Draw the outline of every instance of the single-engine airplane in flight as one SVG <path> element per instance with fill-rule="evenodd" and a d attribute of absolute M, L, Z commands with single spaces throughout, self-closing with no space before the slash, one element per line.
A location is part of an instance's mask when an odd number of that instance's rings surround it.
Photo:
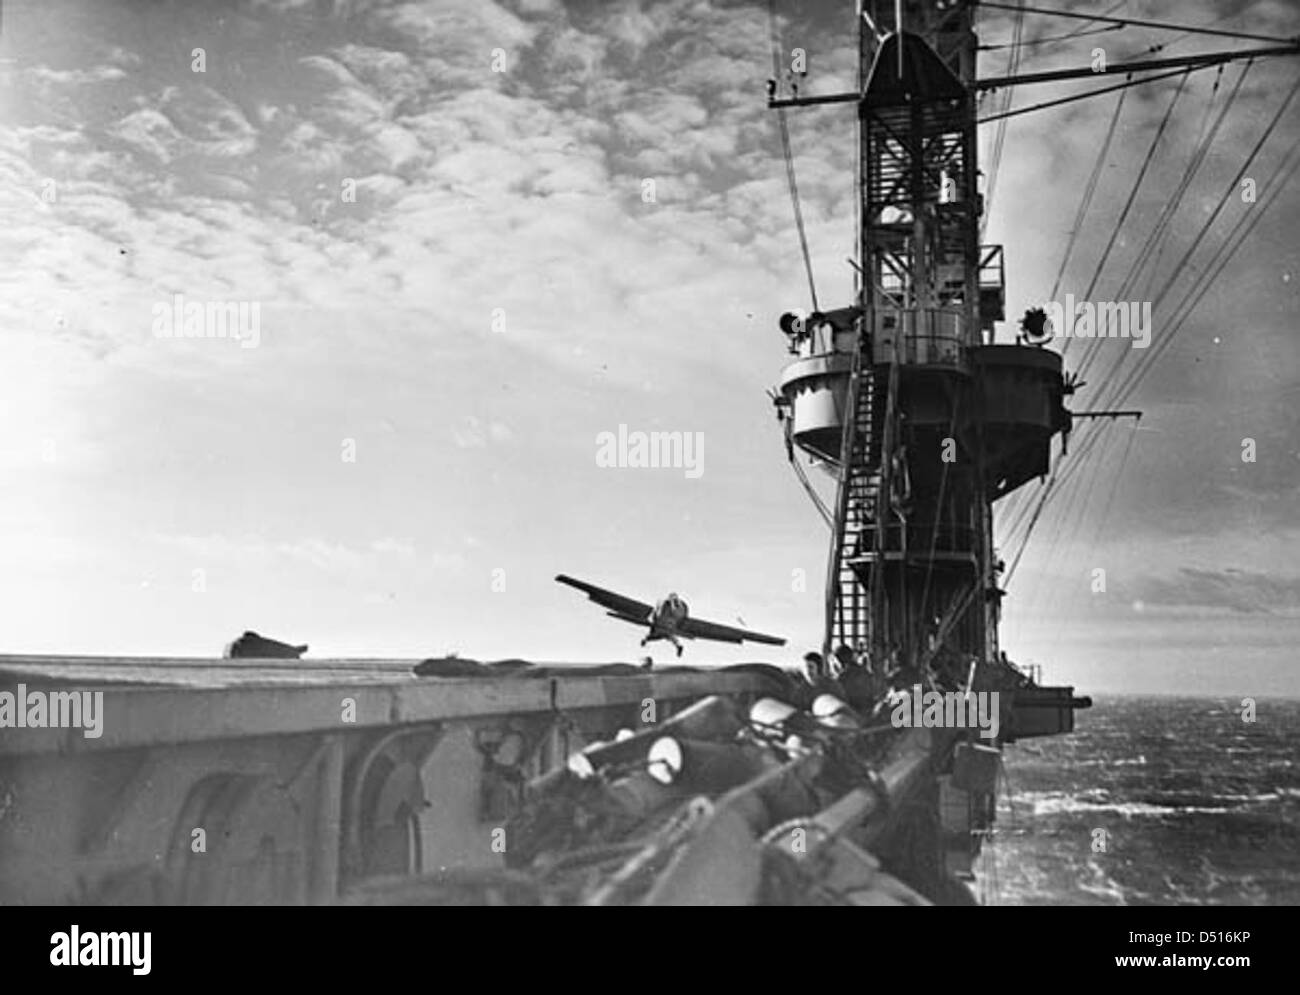
<path fill-rule="evenodd" d="M 654 606 L 561 574 L 555 577 L 556 581 L 586 593 L 590 599 L 606 609 L 608 615 L 623 621 L 648 628 L 649 632 L 641 641 L 642 646 L 654 640 L 667 640 L 673 643 L 679 658 L 684 650 L 678 638 L 712 640 L 739 644 L 748 641 L 780 646 L 786 643 L 785 639 L 689 617 L 688 605 L 673 592 Z"/>

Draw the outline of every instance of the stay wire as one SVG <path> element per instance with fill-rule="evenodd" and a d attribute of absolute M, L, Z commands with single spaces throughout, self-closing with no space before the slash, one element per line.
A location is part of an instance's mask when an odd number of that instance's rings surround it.
<path fill-rule="evenodd" d="M 1123 90 L 1118 100 L 1103 142 L 1097 156 L 1093 169 L 1076 214 L 1074 226 L 1067 243 L 1067 247 L 1048 300 L 1055 300 L 1080 233 L 1086 221 L 1093 197 L 1110 148 L 1127 95 L 1127 90 Z"/>
<path fill-rule="evenodd" d="M 1083 300 L 1087 301 L 1092 299 L 1092 294 L 1116 244 L 1151 164 L 1154 159 L 1157 148 L 1187 83 L 1190 73 L 1184 72 L 1176 90 L 1160 122 L 1145 156 L 1118 218 L 1114 224 L 1109 238 L 1083 295 Z M 1062 358 L 1067 354 L 1073 339 L 1066 339 L 1061 351 Z"/>
<path fill-rule="evenodd" d="M 785 109 L 777 108 L 777 115 L 782 151 L 797 232 L 808 283 L 813 311 L 820 311 L 815 285 L 814 273 L 799 196 L 793 155 Z M 776 7 L 776 0 L 769 0 L 769 21 L 772 51 L 774 79 L 779 80 L 782 74 L 781 54 Z"/>
<path fill-rule="evenodd" d="M 1161 308 L 1170 291 L 1228 203 L 1233 199 L 1239 184 L 1276 128 L 1286 111 L 1300 91 L 1300 75 L 1296 81 L 1226 188 L 1217 206 L 1178 261 L 1172 273 L 1153 300 L 1153 310 Z M 1136 384 L 1153 362 L 1173 338 L 1173 334 L 1167 334 L 1159 346 L 1125 377 L 1113 391 L 1113 396 L 1124 396 L 1130 384 Z M 1196 293 L 1208 284 L 1203 280 L 1192 283 L 1189 293 Z"/>
<path fill-rule="evenodd" d="M 1177 334 L 1191 315 L 1245 240 L 1263 218 L 1267 216 L 1267 210 L 1300 168 L 1300 157 L 1294 156 L 1300 145 L 1298 137 L 1266 185 L 1267 192 L 1264 200 L 1242 215 L 1209 264 L 1212 268 L 1205 278 L 1197 282 L 1194 294 L 1185 301 L 1175 322 L 1169 332 L 1152 352 L 1148 362 L 1138 371 L 1114 394 L 1119 404 L 1128 399 L 1154 366 L 1155 362 L 1174 340 Z"/>

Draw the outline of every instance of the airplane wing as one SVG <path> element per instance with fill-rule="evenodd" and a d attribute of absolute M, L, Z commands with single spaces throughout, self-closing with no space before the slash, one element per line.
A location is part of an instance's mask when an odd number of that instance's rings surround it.
<path fill-rule="evenodd" d="M 587 594 L 589 599 L 607 609 L 610 615 L 627 621 L 644 624 L 653 610 L 653 606 L 562 574 L 555 577 L 556 581 L 579 590 Z"/>
<path fill-rule="evenodd" d="M 678 625 L 677 631 L 681 635 L 702 639 L 735 643 L 747 641 L 779 646 L 785 645 L 786 640 L 782 638 L 718 624 L 695 618 L 689 617 Z"/>

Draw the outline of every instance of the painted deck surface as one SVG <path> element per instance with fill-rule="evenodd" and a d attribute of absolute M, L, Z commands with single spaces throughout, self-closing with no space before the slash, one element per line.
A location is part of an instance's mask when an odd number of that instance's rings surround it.
<path fill-rule="evenodd" d="M 518 785 L 564 764 L 573 751 L 643 722 L 648 700 L 660 720 L 706 694 L 748 699 L 771 691 L 763 673 L 687 667 L 645 671 L 631 665 L 531 665 L 509 660 L 469 677 L 416 676 L 416 660 L 368 659 L 325 660 L 0 656 L 0 693 L 16 702 L 36 694 L 103 694 L 91 738 L 85 728 L 0 727 L 0 904 L 328 904 L 372 876 L 470 872 L 502 868 L 504 855 L 495 841 L 510 816 Z M 492 744 L 514 743 L 509 758 Z"/>
<path fill-rule="evenodd" d="M 547 665 L 503 676 L 425 677 L 414 675 L 415 660 L 367 659 L 306 660 L 1 656 L 0 689 L 103 691 L 104 734 L 91 740 L 79 729 L 0 728 L 0 755 L 99 750 L 168 743 L 381 726 L 479 716 L 569 711 L 640 702 L 648 698 L 663 701 L 696 698 L 707 694 L 759 692 L 764 679 L 751 673 L 685 667 L 645 672 L 624 664 L 627 673 L 608 674 L 608 665 Z M 351 721 L 340 718 L 349 702 L 353 703 Z"/>

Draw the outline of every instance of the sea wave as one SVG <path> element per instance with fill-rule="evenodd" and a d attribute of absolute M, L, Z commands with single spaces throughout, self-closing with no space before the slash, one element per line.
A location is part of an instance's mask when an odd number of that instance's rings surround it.
<path fill-rule="evenodd" d="M 1144 755 L 1140 754 L 1136 757 L 1128 757 L 1115 759 L 1104 757 L 1072 762 L 1072 766 L 1081 768 L 1090 767 L 1111 767 L 1146 766 L 1148 762 Z"/>
<path fill-rule="evenodd" d="M 1155 796 L 1141 800 L 1114 800 L 1104 788 L 1077 793 L 1053 791 L 1020 793 L 1012 797 L 1012 809 L 1021 804 L 1029 806 L 1034 817 L 1049 815 L 1110 812 L 1128 819 L 1138 817 L 1161 817 L 1204 814 L 1222 815 L 1230 813 L 1244 805 L 1263 804 L 1299 795 L 1293 788 L 1251 795 L 1229 794 Z"/>
<path fill-rule="evenodd" d="M 987 848 L 992 880 L 980 879 L 997 904 L 1263 905 L 1300 903 L 1300 701 L 1279 702 L 1273 722 L 1245 727 L 1234 723 L 1235 704 L 1194 699 L 1099 699 L 1080 719 L 1076 734 L 1035 741 L 1033 751 L 1018 745 L 1007 753 L 1007 793 L 1000 798 L 997 842 Z M 1116 847 L 1107 854 L 1091 853 L 1096 827 L 1116 832 Z"/>

